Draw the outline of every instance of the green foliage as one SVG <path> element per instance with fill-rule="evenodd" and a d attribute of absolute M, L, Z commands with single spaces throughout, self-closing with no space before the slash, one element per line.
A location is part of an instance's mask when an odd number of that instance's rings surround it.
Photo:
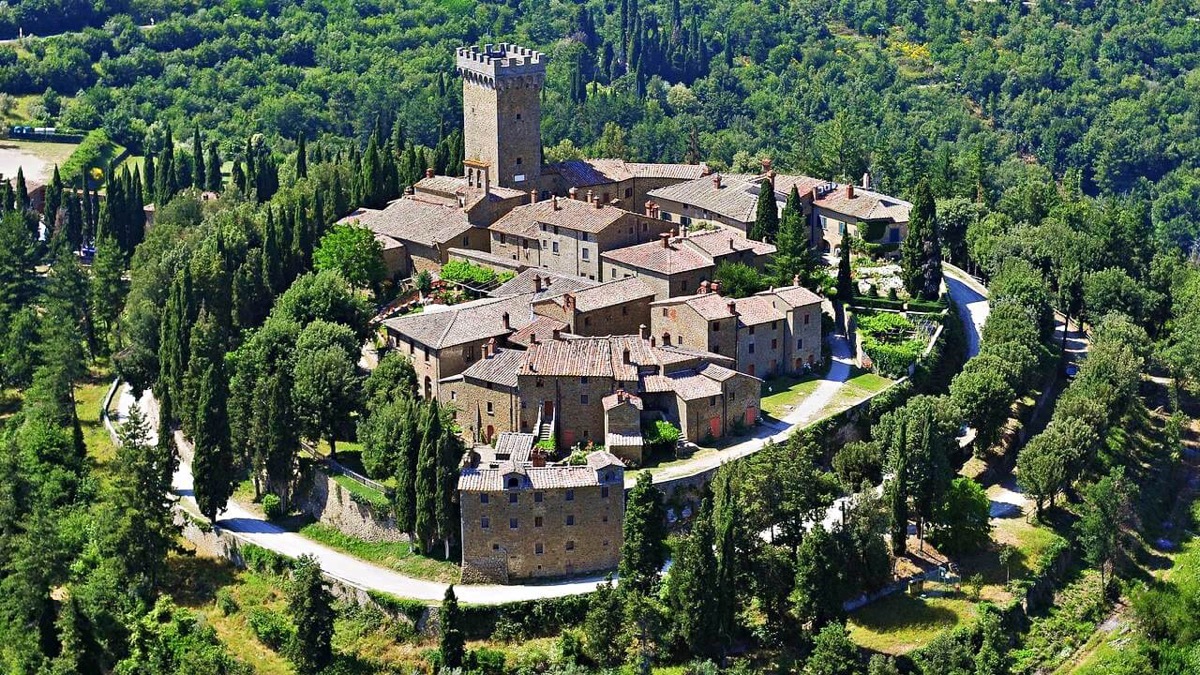
<path fill-rule="evenodd" d="M 740 262 L 720 262 L 714 274 L 714 280 L 721 282 L 721 295 L 731 298 L 744 298 L 767 289 L 770 283 L 768 278 L 756 269 Z"/>
<path fill-rule="evenodd" d="M 463 664 L 465 653 L 465 640 L 460 625 L 461 619 L 457 599 L 454 593 L 454 588 L 451 584 L 447 589 L 439 612 L 441 633 L 439 644 L 439 649 L 443 666 L 450 668 L 460 668 Z"/>
<path fill-rule="evenodd" d="M 653 447 L 666 448 L 674 448 L 682 436 L 681 430 L 675 425 L 667 421 L 661 420 L 654 420 L 652 424 L 643 429 L 643 433 L 646 444 Z"/>
<path fill-rule="evenodd" d="M 104 129 L 94 129 L 88 133 L 62 166 L 62 172 L 63 180 L 72 185 L 82 177 L 90 177 L 90 173 L 94 168 L 105 172 L 109 162 L 116 156 L 116 147 Z"/>
<path fill-rule="evenodd" d="M 662 492 L 654 486 L 649 472 L 642 472 L 628 495 L 623 527 L 624 533 L 619 570 L 623 589 L 625 585 L 645 592 L 656 583 L 667 556 L 666 540 L 666 522 Z"/>
<path fill-rule="evenodd" d="M 266 517 L 270 520 L 274 520 L 286 515 L 282 506 L 282 502 L 279 496 L 274 494 L 267 494 L 263 496 L 261 504 Z"/>
<path fill-rule="evenodd" d="M 452 260 L 443 265 L 439 275 L 444 280 L 462 283 L 477 288 L 487 288 L 496 283 L 498 276 L 494 270 L 475 265 L 467 261 Z"/>
<path fill-rule="evenodd" d="M 265 548 L 252 544 L 241 544 L 238 550 L 241 559 L 247 568 L 256 572 L 275 575 L 280 575 L 291 569 L 294 563 L 293 559 L 287 557 Z"/>
<path fill-rule="evenodd" d="M 941 281 L 941 246 L 938 231 L 935 199 L 929 181 L 921 180 L 916 187 L 916 194 L 910 216 L 908 233 L 901 246 L 901 274 L 905 288 L 911 297 L 932 300 L 937 298 Z"/>
<path fill-rule="evenodd" d="M 844 624 L 835 622 L 824 626 L 814 637 L 813 650 L 806 662 L 804 671 L 805 675 L 852 675 L 861 672 L 862 665 L 858 656 L 858 648 L 851 640 Z"/>
<path fill-rule="evenodd" d="M 337 271 L 354 288 L 376 288 L 386 275 L 382 246 L 369 229 L 353 224 L 342 224 L 334 227 L 322 237 L 313 252 L 313 265 L 318 272 L 328 270 Z"/>
<path fill-rule="evenodd" d="M 970 478 L 960 477 L 952 481 L 936 514 L 930 538 L 938 550 L 950 555 L 963 555 L 976 551 L 988 541 L 991 527 L 989 523 L 990 501 L 983 487 Z"/>
<path fill-rule="evenodd" d="M 873 370 L 889 377 L 900 377 L 907 374 L 909 368 L 921 354 L 927 345 L 916 329 L 916 325 L 899 314 L 881 312 L 877 314 L 861 314 L 856 317 L 858 331 L 862 336 L 862 347 L 871 360 Z"/>
<path fill-rule="evenodd" d="M 264 645 L 273 650 L 279 652 L 283 650 L 295 640 L 295 630 L 283 613 L 271 610 L 264 607 L 251 607 L 245 611 L 246 622 L 254 636 Z"/>
<path fill-rule="evenodd" d="M 229 616 L 236 613 L 240 610 L 240 606 L 228 588 L 220 588 L 215 595 L 215 602 L 218 608 L 224 616 Z"/>
<path fill-rule="evenodd" d="M 330 664 L 333 658 L 332 643 L 334 628 L 333 596 L 327 588 L 318 562 L 313 556 L 303 556 L 296 561 L 288 588 L 288 611 L 295 629 L 288 650 L 288 656 L 300 672 L 318 672 Z"/>

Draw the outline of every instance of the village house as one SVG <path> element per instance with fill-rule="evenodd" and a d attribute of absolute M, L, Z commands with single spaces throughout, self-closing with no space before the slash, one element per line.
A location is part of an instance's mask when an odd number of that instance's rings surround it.
<path fill-rule="evenodd" d="M 764 291 L 749 297 L 737 299 L 723 297 L 703 281 L 697 294 L 655 302 L 651 308 L 651 332 L 664 345 L 674 345 L 731 356 L 735 359 L 734 367 L 737 371 L 765 379 L 785 374 L 798 374 L 816 365 L 822 359 L 821 297 L 798 285 Z"/>
<path fill-rule="evenodd" d="M 499 348 L 496 340 L 490 338 L 484 347 L 483 357 L 465 369 L 461 374 L 443 379 L 439 384 L 440 400 L 449 405 L 464 437 L 480 444 L 492 443 L 502 433 L 518 430 L 520 404 L 517 389 L 517 372 L 524 357 L 523 350 Z"/>
<path fill-rule="evenodd" d="M 562 577 L 614 569 L 620 560 L 624 511 L 624 464 L 609 452 L 601 451 L 589 452 L 584 465 L 550 464 L 541 452 L 535 450 L 533 434 L 502 433 L 494 446 L 478 448 L 460 473 L 458 485 L 461 520 L 462 580 L 466 583 L 508 583 L 515 580 Z"/>
<path fill-rule="evenodd" d="M 606 279 L 636 277 L 641 279 L 654 290 L 656 301 L 694 293 L 703 281 L 712 281 L 717 266 L 723 262 L 740 263 L 762 270 L 776 250 L 774 245 L 748 239 L 739 230 L 720 228 L 691 233 L 684 225 L 681 236 L 660 235 L 660 240 L 609 251 L 602 255 L 603 265 L 607 270 Z"/>
<path fill-rule="evenodd" d="M 650 318 L 650 303 L 655 299 L 655 292 L 638 277 L 605 282 L 591 287 L 535 301 L 532 306 L 536 314 L 562 323 L 557 329 L 579 336 L 593 336 L 635 334 L 641 325 L 647 324 Z"/>
<path fill-rule="evenodd" d="M 604 204 L 597 196 L 588 193 L 585 200 L 554 197 L 541 201 L 517 207 L 492 225 L 490 246 L 492 255 L 513 260 L 521 264 L 598 281 L 605 281 L 600 256 L 607 251 L 651 240 L 670 229 L 670 225 L 656 218 L 642 217 L 617 207 Z"/>

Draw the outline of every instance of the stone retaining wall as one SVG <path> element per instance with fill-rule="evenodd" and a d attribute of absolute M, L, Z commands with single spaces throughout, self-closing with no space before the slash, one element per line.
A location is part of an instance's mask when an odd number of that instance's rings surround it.
<path fill-rule="evenodd" d="M 367 503 L 355 500 L 351 493 L 322 471 L 313 469 L 304 479 L 293 497 L 293 505 L 303 513 L 322 523 L 335 528 L 348 536 L 371 542 L 407 542 L 410 538 L 396 526 L 394 514 Z"/>

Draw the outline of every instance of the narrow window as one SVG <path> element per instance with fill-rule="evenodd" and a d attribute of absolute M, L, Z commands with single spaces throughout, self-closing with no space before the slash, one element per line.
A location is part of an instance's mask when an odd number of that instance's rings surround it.
<path fill-rule="evenodd" d="M 565 494 L 565 501 L 574 501 L 575 494 L 573 489 L 568 489 Z"/>
<path fill-rule="evenodd" d="M 535 503 L 542 503 L 544 499 L 544 493 L 539 491 L 534 493 L 534 499 Z"/>
<path fill-rule="evenodd" d="M 544 551 L 543 543 L 539 542 L 535 544 L 535 555 L 543 555 Z"/>
<path fill-rule="evenodd" d="M 490 529 L 490 519 L 486 516 L 481 518 L 481 529 Z"/>
<path fill-rule="evenodd" d="M 489 502 L 489 495 L 485 493 L 481 493 L 483 494 L 480 494 L 480 503 L 483 504 L 488 504 Z"/>
<path fill-rule="evenodd" d="M 536 528 L 539 528 L 543 526 L 543 517 L 541 516 L 535 516 L 535 522 L 534 524 Z"/>
<path fill-rule="evenodd" d="M 566 518 L 566 525 L 569 526 L 574 526 L 575 524 L 575 519 L 574 515 L 567 515 Z"/>
<path fill-rule="evenodd" d="M 609 496 L 609 487 L 607 486 L 602 486 L 601 491 L 601 497 L 604 498 L 608 498 Z"/>
<path fill-rule="evenodd" d="M 575 548 L 575 542 L 572 540 L 568 540 L 566 543 L 565 547 L 566 551 L 573 551 Z"/>
<path fill-rule="evenodd" d="M 508 500 L 510 504 L 517 504 L 519 500 L 519 495 L 516 493 L 510 493 L 508 496 Z"/>
<path fill-rule="evenodd" d="M 518 519 L 516 518 L 510 518 L 510 529 L 518 529 Z"/>
<path fill-rule="evenodd" d="M 580 399 L 580 404 L 583 405 L 588 405 L 589 403 L 589 395 L 587 394 L 581 394 Z"/>

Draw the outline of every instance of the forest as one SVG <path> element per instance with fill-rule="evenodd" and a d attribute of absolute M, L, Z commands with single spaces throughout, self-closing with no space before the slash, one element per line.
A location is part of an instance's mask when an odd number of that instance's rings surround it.
<path fill-rule="evenodd" d="M 514 2 L 329 2 L 27 3 L 0 8 L 0 32 L 68 33 L 0 45 L 0 90 L 33 98 L 38 122 L 104 134 L 146 159 L 138 167 L 103 167 L 105 200 L 75 172 L 56 173 L 46 192 L 48 240 L 40 240 L 24 176 L 0 183 L 0 335 L 4 335 L 0 448 L 0 662 L 12 673 L 247 672 L 246 655 L 185 602 L 180 587 L 192 588 L 225 616 L 239 614 L 235 599 L 191 578 L 167 491 L 179 455 L 173 436 L 150 431 L 177 428 L 191 450 L 200 515 L 212 519 L 240 489 L 268 510 L 289 511 L 302 442 L 329 447 L 357 435 L 369 472 L 398 486 L 389 508 L 425 558 L 449 559 L 458 522 L 452 484 L 462 447 L 443 407 L 416 399 L 412 366 L 393 355 L 366 378 L 355 369 L 371 313 L 396 290 L 383 276 L 374 238 L 335 222 L 358 205 L 383 206 L 430 169 L 456 174 L 461 160 L 461 99 L 452 63 L 454 46 L 505 40 L 541 48 L 552 58 L 542 108 L 547 158 L 614 156 L 631 160 L 704 162 L 721 171 L 751 171 L 767 156 L 782 169 L 846 181 L 869 171 L 878 188 L 913 200 L 910 244 L 899 251 L 910 295 L 936 296 L 944 259 L 987 280 L 993 308 L 976 356 L 963 364 L 963 336 L 950 331 L 939 357 L 871 409 L 862 438 L 844 445 L 804 432 L 719 472 L 687 532 L 665 532 L 663 497 L 645 480 L 630 492 L 619 585 L 604 585 L 563 622 L 507 616 L 486 640 L 464 645 L 465 621 L 451 593 L 438 611 L 443 631 L 428 653 L 388 659 L 361 646 L 396 627 L 332 600 L 311 560 L 250 562 L 283 610 L 250 612 L 254 644 L 298 672 L 374 672 L 415 667 L 503 673 L 495 647 L 536 639 L 553 646 L 510 672 L 767 670 L 838 674 L 1038 672 L 1124 597 L 1134 638 L 1122 672 L 1190 673 L 1200 660 L 1195 618 L 1195 551 L 1178 554 L 1177 573 L 1163 579 L 1145 572 L 1154 540 L 1195 526 L 1175 498 L 1189 495 L 1186 409 L 1200 384 L 1200 274 L 1196 267 L 1200 205 L 1200 29 L 1186 0 L 1049 3 L 890 0 Z M 950 631 L 898 659 L 857 649 L 842 602 L 887 583 L 891 562 L 915 543 L 966 554 L 990 550 L 986 496 L 974 480 L 955 474 L 959 426 L 976 429 L 979 459 L 1015 464 L 1021 488 L 1037 503 L 1033 521 L 1075 556 L 1067 589 L 1098 589 L 1075 624 L 1042 614 L 1017 627 L 989 600 L 968 629 Z M 1030 442 L 1004 457 L 1010 412 L 1060 366 L 1054 312 L 1091 327 L 1091 353 Z M 117 448 L 97 428 L 95 397 L 114 374 L 159 401 L 158 420 L 130 419 Z M 803 525 L 841 495 L 855 495 L 838 525 L 806 531 Z M 842 301 L 850 297 L 850 245 L 836 285 L 814 274 L 813 282 Z M 795 209 L 774 216 L 768 235 L 795 230 Z M 96 253 L 86 269 L 73 253 L 90 241 Z M 997 580 L 1007 599 L 1029 589 Z M 154 203 L 153 229 L 139 216 Z"/>

